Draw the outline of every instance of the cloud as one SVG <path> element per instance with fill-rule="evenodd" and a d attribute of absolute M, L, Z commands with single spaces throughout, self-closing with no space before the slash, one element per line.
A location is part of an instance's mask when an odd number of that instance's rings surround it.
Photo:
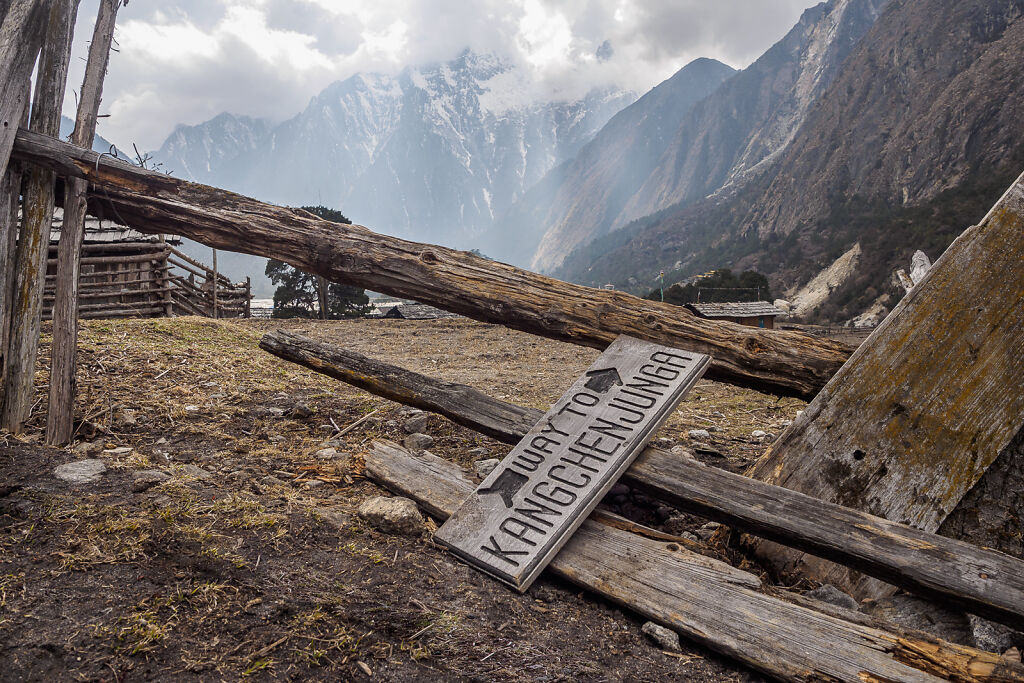
<path fill-rule="evenodd" d="M 116 35 L 120 51 L 112 55 L 106 82 L 100 133 L 123 146 L 136 141 L 141 149 L 155 149 L 178 123 L 196 124 L 226 111 L 279 120 L 292 116 L 329 83 L 366 71 L 396 72 L 408 65 L 420 65 L 451 59 L 467 47 L 479 52 L 494 52 L 525 65 L 553 96 L 573 96 L 595 86 L 612 84 L 644 92 L 698 56 L 714 57 L 739 68 L 748 64 L 790 29 L 810 0 L 482 0 L 169 0 L 153 2 L 138 1 L 121 8 Z M 81 0 L 69 85 L 78 90 L 98 0 Z M 70 88 L 64 111 L 73 117 L 76 100 Z"/>

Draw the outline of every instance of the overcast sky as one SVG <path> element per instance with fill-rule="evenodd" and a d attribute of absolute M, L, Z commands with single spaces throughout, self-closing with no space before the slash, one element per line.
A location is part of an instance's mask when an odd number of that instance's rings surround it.
<path fill-rule="evenodd" d="M 404 67 L 452 59 L 467 46 L 479 52 L 496 52 L 525 64 L 553 92 L 611 82 L 643 93 L 696 57 L 712 57 L 738 68 L 746 66 L 791 28 L 812 0 L 132 0 L 120 12 L 115 36 L 120 50 L 112 56 L 104 92 L 99 133 L 128 150 L 134 141 L 143 151 L 157 148 L 178 123 L 197 124 L 223 111 L 281 120 L 296 114 L 325 86 L 361 71 L 398 72 Z M 72 115 L 99 0 L 81 0 L 65 114 Z"/>

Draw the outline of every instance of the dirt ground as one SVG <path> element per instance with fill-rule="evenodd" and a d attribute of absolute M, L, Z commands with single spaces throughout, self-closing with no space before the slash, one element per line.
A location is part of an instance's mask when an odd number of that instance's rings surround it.
<path fill-rule="evenodd" d="M 256 347 L 262 332 L 282 326 L 434 376 L 472 385 L 506 400 L 546 410 L 598 352 L 470 321 L 219 321 L 180 317 L 172 320 L 93 321 L 82 324 L 78 378 L 81 425 L 74 444 L 65 451 L 43 447 L 49 336 L 44 332 L 36 404 L 25 435 L 0 434 L 0 680 L 232 680 L 236 679 L 586 681 L 754 681 L 760 677 L 685 641 L 681 653 L 663 652 L 639 631 L 643 621 L 564 582 L 543 577 L 523 596 L 459 563 L 431 542 L 428 531 L 417 537 L 388 535 L 371 528 L 354 513 L 363 500 L 385 492 L 359 475 L 359 455 L 375 437 L 401 441 L 407 409 L 272 357 Z M 702 380 L 658 435 L 664 446 L 691 445 L 688 429 L 717 428 L 696 456 L 709 463 L 739 472 L 765 448 L 753 430 L 778 433 L 804 404 Z M 432 415 L 425 431 L 436 440 L 430 451 L 468 467 L 482 457 L 502 457 L 509 447 Z M 604 503 L 613 510 L 676 534 L 697 532 L 703 522 L 621 492 Z M 100 458 L 108 468 L 97 483 L 70 485 L 54 477 L 54 467 L 82 458 Z M 338 440 L 335 433 L 375 410 L 370 418 Z M 340 452 L 334 460 L 314 456 L 329 443 Z M 719 550 L 741 561 L 736 547 Z"/>

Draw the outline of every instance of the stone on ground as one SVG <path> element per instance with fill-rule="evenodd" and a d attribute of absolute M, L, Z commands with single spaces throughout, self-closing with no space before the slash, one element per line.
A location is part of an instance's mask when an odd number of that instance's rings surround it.
<path fill-rule="evenodd" d="M 500 460 L 496 458 L 488 458 L 490 459 L 479 460 L 474 463 L 474 469 L 476 473 L 481 479 L 485 478 L 500 464 Z"/>
<path fill-rule="evenodd" d="M 132 492 L 139 493 L 147 490 L 158 484 L 171 479 L 171 475 L 165 472 L 158 470 L 146 470 L 137 472 L 133 476 L 131 487 Z"/>
<path fill-rule="evenodd" d="M 688 435 L 690 439 L 707 441 L 711 438 L 710 433 L 705 429 L 693 429 L 688 431 Z"/>
<path fill-rule="evenodd" d="M 60 480 L 73 485 L 96 483 L 106 471 L 106 465 L 102 460 L 92 459 L 69 462 L 54 469 L 54 475 Z"/>
<path fill-rule="evenodd" d="M 358 516 L 376 528 L 386 533 L 395 533 L 409 535 L 418 535 L 424 528 L 422 517 L 415 502 L 407 498 L 399 497 L 385 497 L 377 496 L 364 501 L 358 509 Z"/>
<path fill-rule="evenodd" d="M 424 450 L 430 448 L 434 443 L 434 439 L 427 434 L 417 433 L 413 433 L 405 437 L 402 444 L 408 449 L 414 451 Z"/>
<path fill-rule="evenodd" d="M 406 419 L 403 425 L 404 431 L 409 434 L 418 433 L 422 433 L 425 429 L 427 425 L 429 416 L 424 412 L 413 414 L 413 415 Z"/>
<path fill-rule="evenodd" d="M 806 593 L 806 597 L 847 609 L 852 610 L 857 610 L 860 604 L 851 596 L 830 584 L 823 584 L 823 585 Z"/>
<path fill-rule="evenodd" d="M 642 632 L 644 633 L 662 649 L 671 652 L 681 652 L 680 640 L 677 633 L 654 622 L 648 621 L 642 626 Z"/>

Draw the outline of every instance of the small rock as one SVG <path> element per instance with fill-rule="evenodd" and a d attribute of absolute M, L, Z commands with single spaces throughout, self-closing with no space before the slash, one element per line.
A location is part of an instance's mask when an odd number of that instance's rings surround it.
<path fill-rule="evenodd" d="M 985 651 L 1001 653 L 1013 647 L 1021 634 L 1008 627 L 985 619 L 972 614 L 967 614 L 973 645 L 977 648 Z"/>
<path fill-rule="evenodd" d="M 490 452 L 486 447 L 475 447 L 467 451 L 467 456 L 474 459 L 478 458 L 482 458 L 488 456 Z"/>
<path fill-rule="evenodd" d="M 268 475 L 260 480 L 260 484 L 264 486 L 277 486 L 284 485 L 284 481 L 272 475 Z"/>
<path fill-rule="evenodd" d="M 662 649 L 671 652 L 681 652 L 681 647 L 679 637 L 677 633 L 654 622 L 649 621 L 644 624 L 641 630 L 645 634 Z"/>
<path fill-rule="evenodd" d="M 273 443 L 281 443 L 286 441 L 286 437 L 282 435 L 272 435 L 268 437 L 269 441 Z"/>
<path fill-rule="evenodd" d="M 717 522 L 708 522 L 696 530 L 696 533 L 699 538 L 705 541 L 709 540 L 712 536 L 722 525 Z"/>
<path fill-rule="evenodd" d="M 118 447 L 116 448 L 103 450 L 103 454 L 109 456 L 116 456 L 125 455 L 131 453 L 133 449 L 130 447 Z"/>
<path fill-rule="evenodd" d="M 407 498 L 397 497 L 388 498 L 379 496 L 368 499 L 359 506 L 358 516 L 376 528 L 386 533 L 396 533 L 410 535 L 418 535 L 424 527 L 423 520 L 414 501 Z"/>
<path fill-rule="evenodd" d="M 194 413 L 199 412 L 199 406 L 195 405 L 186 405 L 184 408 L 185 411 L 190 413 Z"/>
<path fill-rule="evenodd" d="M 430 448 L 434 443 L 434 439 L 428 435 L 420 433 L 413 433 L 405 437 L 403 444 L 408 450 L 418 451 Z"/>
<path fill-rule="evenodd" d="M 296 419 L 305 419 L 311 417 L 313 414 L 313 410 L 305 404 L 300 402 L 295 404 L 287 413 L 288 417 Z"/>
<path fill-rule="evenodd" d="M 333 459 L 338 453 L 337 449 L 332 447 L 327 448 L 323 448 L 319 450 L 315 453 L 315 457 L 319 459 Z"/>
<path fill-rule="evenodd" d="M 313 489 L 321 487 L 326 483 L 321 480 L 312 480 L 304 482 L 304 488 L 309 489 Z"/>
<path fill-rule="evenodd" d="M 54 469 L 54 475 L 60 480 L 73 485 L 84 484 L 89 484 L 97 482 L 106 471 L 106 466 L 103 461 L 95 459 L 88 459 L 73 462 L 62 465 Z"/>
<path fill-rule="evenodd" d="M 275 417 L 283 417 L 286 412 L 284 409 L 276 407 L 266 407 L 265 412 L 268 416 Z"/>
<path fill-rule="evenodd" d="M 155 445 L 163 445 L 168 443 L 168 441 L 166 437 L 160 437 L 155 443 Z"/>
<path fill-rule="evenodd" d="M 719 427 L 715 425 L 710 425 L 705 429 L 709 432 L 712 433 L 716 433 L 720 431 Z"/>
<path fill-rule="evenodd" d="M 427 425 L 429 417 L 427 413 L 420 412 L 411 416 L 404 422 L 403 427 L 404 431 L 409 434 L 422 433 L 425 429 Z"/>
<path fill-rule="evenodd" d="M 320 520 L 337 531 L 342 531 L 350 524 L 351 520 L 350 515 L 325 507 L 314 508 L 313 511 Z"/>
<path fill-rule="evenodd" d="M 345 444 L 342 440 L 338 439 L 333 439 L 326 441 L 321 445 L 321 449 L 335 448 L 336 449 L 341 447 Z"/>
<path fill-rule="evenodd" d="M 485 478 L 500 464 L 500 460 L 496 458 L 488 458 L 490 459 L 479 460 L 474 463 L 474 469 L 476 473 L 481 479 Z"/>
<path fill-rule="evenodd" d="M 92 442 L 82 442 L 76 445 L 73 450 L 76 454 L 84 456 L 90 456 L 100 454 L 104 449 L 103 441 L 94 441 Z"/>
<path fill-rule="evenodd" d="M 683 532 L 678 535 L 685 539 L 695 542 L 700 542 L 700 538 L 690 532 Z"/>
<path fill-rule="evenodd" d="M 725 417 L 724 414 L 718 411 L 714 411 L 710 416 L 717 419 L 721 419 Z"/>
<path fill-rule="evenodd" d="M 690 439 L 704 441 L 710 440 L 711 437 L 709 431 L 705 429 L 694 429 L 688 431 L 688 435 Z"/>
<path fill-rule="evenodd" d="M 859 603 L 851 596 L 830 584 L 823 584 L 823 585 L 810 591 L 805 594 L 806 597 L 830 604 L 839 607 L 855 611 L 859 609 Z"/>
<path fill-rule="evenodd" d="M 690 459 L 694 459 L 694 454 L 689 448 L 679 445 L 672 448 L 671 451 L 673 454 L 684 457 Z"/>
<path fill-rule="evenodd" d="M 762 439 L 767 436 L 767 432 L 760 430 L 755 430 L 751 432 L 751 437 L 755 439 Z"/>
<path fill-rule="evenodd" d="M 182 470 L 188 475 L 203 480 L 207 480 L 212 477 L 211 473 L 196 465 L 192 464 L 182 464 Z"/>
<path fill-rule="evenodd" d="M 668 449 L 672 448 L 676 444 L 673 440 L 666 438 L 659 438 L 655 440 L 655 446 L 659 448 Z"/>
<path fill-rule="evenodd" d="M 132 492 L 137 493 L 143 492 L 165 481 L 171 479 L 171 475 L 165 472 L 158 470 L 147 470 L 136 472 L 133 476 L 131 487 Z"/>
<path fill-rule="evenodd" d="M 132 428 L 138 425 L 138 421 L 133 410 L 124 410 L 122 411 L 118 411 L 114 416 L 114 422 L 117 427 L 122 428 Z"/>

